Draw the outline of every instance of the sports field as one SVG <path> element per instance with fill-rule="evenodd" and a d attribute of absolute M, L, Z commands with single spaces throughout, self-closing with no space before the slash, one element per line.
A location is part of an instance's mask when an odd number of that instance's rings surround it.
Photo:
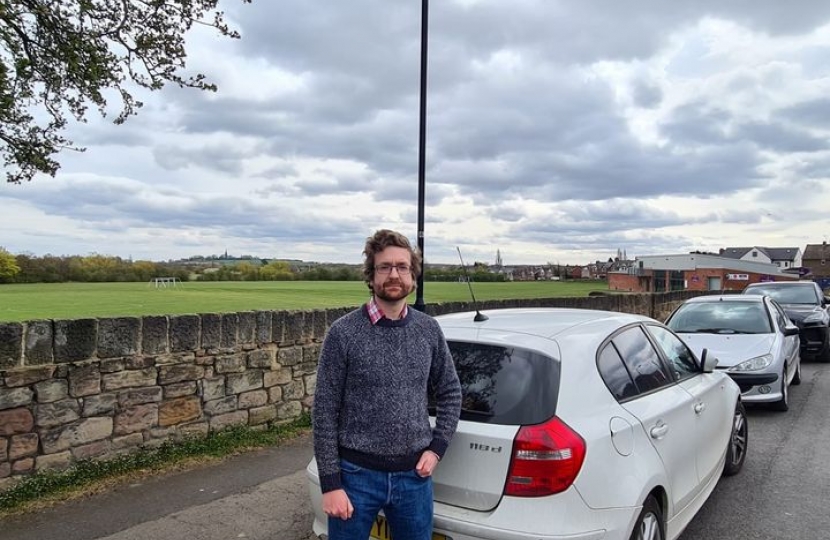
<path fill-rule="evenodd" d="M 187 282 L 176 287 L 158 288 L 142 283 L 72 283 L 50 284 L 0 284 L 0 322 L 7 322 L 43 319 L 75 319 L 79 318 L 267 310 L 310 309 L 360 305 L 368 299 L 369 291 L 363 282 L 292 281 L 280 282 Z M 592 291 L 607 291 L 606 282 L 550 282 L 473 283 L 473 291 L 477 300 L 512 299 L 586 296 Z M 424 299 L 426 304 L 470 300 L 470 292 L 467 283 L 427 282 L 424 287 Z M 416 301 L 414 293 L 410 298 L 410 303 Z"/>

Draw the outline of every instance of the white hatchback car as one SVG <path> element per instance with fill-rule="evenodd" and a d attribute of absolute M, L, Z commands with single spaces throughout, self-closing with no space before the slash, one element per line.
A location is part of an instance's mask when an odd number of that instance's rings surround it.
<path fill-rule="evenodd" d="M 612 312 L 550 308 L 489 310 L 489 320 L 474 322 L 474 312 L 437 316 L 450 346 L 463 388 L 463 411 L 456 434 L 434 476 L 435 510 L 433 540 L 555 540 L 676 539 L 709 497 L 722 474 L 736 474 L 746 457 L 748 428 L 739 388 L 725 373 L 714 370 L 715 358 L 699 360 L 684 342 L 662 324 L 647 317 Z M 312 460 L 307 469 L 314 516 L 314 533 L 325 537 L 328 519 L 322 511 L 316 463 Z M 371 536 L 388 540 L 390 535 L 381 515 Z"/>

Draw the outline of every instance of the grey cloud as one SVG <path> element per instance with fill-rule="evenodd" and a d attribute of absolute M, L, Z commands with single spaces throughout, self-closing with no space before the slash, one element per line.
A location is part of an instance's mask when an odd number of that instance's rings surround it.
<path fill-rule="evenodd" d="M 479 195 L 478 202 L 496 194 L 519 194 L 537 200 L 563 200 L 574 199 L 601 200 L 616 197 L 645 197 L 663 194 L 707 194 L 727 193 L 758 184 L 762 176 L 757 172 L 758 158 L 756 152 L 746 144 L 705 147 L 691 151 L 668 151 L 640 146 L 632 141 L 623 139 L 587 148 L 581 152 L 569 154 L 557 153 L 529 153 L 506 156 L 508 163 L 506 169 L 512 172 L 506 179 L 492 175 L 480 174 L 454 175 L 454 180 L 465 193 Z"/>
<path fill-rule="evenodd" d="M 727 111 L 700 102 L 682 104 L 673 110 L 671 118 L 660 126 L 662 134 L 668 137 L 674 142 L 681 145 L 694 144 L 722 144 L 727 140 L 726 131 L 731 118 Z"/>
<path fill-rule="evenodd" d="M 744 124 L 738 127 L 733 135 L 734 139 L 751 141 L 763 148 L 779 152 L 812 152 L 827 149 L 828 144 L 826 139 L 815 137 L 804 131 L 774 123 L 766 122 L 754 122 Z"/>
<path fill-rule="evenodd" d="M 517 222 L 525 218 L 526 216 L 525 212 L 518 208 L 510 206 L 509 204 L 494 204 L 486 213 L 494 220 L 510 222 Z"/>
<path fill-rule="evenodd" d="M 638 82 L 633 89 L 633 100 L 636 105 L 643 108 L 653 108 L 659 105 L 662 100 L 662 91 L 659 87 L 642 82 Z"/>
<path fill-rule="evenodd" d="M 820 157 L 815 157 L 808 161 L 797 164 L 793 172 L 796 173 L 797 177 L 815 180 L 826 180 L 830 179 L 830 156 L 822 156 Z"/>
<path fill-rule="evenodd" d="M 280 163 L 280 164 L 268 167 L 255 175 L 264 178 L 277 178 L 275 179 L 298 176 L 299 171 L 292 163 Z"/>
<path fill-rule="evenodd" d="M 155 146 L 153 150 L 153 155 L 157 164 L 164 169 L 171 170 L 182 169 L 191 166 L 200 167 L 206 169 L 213 169 L 237 176 L 242 170 L 242 160 L 260 154 L 259 149 L 250 147 L 243 149 L 230 145 L 209 144 L 198 148 L 185 148 L 173 145 Z"/>
<path fill-rule="evenodd" d="M 557 214 L 546 217 L 525 220 L 511 228 L 511 232 L 522 237 L 531 237 L 536 234 L 547 236 L 554 234 L 601 234 L 608 231 L 608 223 L 614 223 L 614 230 L 621 231 L 633 229 L 655 229 L 688 223 L 688 219 L 680 216 L 676 213 L 662 210 L 652 205 L 645 204 L 635 200 L 618 199 L 613 201 L 584 204 L 568 204 L 559 206 Z"/>
<path fill-rule="evenodd" d="M 139 185 L 110 182 L 86 182 L 48 187 L 48 197 L 38 196 L 32 197 L 21 191 L 8 194 L 29 202 L 50 215 L 79 219 L 96 228 L 116 230 L 131 226 L 139 228 L 156 227 L 179 230 L 194 229 L 204 232 L 221 230 L 224 235 L 251 238 L 309 241 L 319 237 L 336 238 L 361 226 L 355 219 L 346 215 L 321 218 L 314 211 L 303 208 L 273 208 L 257 201 L 237 196 L 190 196 L 182 192 L 166 194 L 172 198 L 159 197 L 157 192 L 151 198 Z"/>
<path fill-rule="evenodd" d="M 379 172 L 395 174 L 413 170 L 417 167 L 417 145 L 418 127 L 416 110 L 395 112 L 363 114 L 347 119 L 340 117 L 314 119 L 289 108 L 285 103 L 275 101 L 263 103 L 248 103 L 238 100 L 220 98 L 214 102 L 198 104 L 192 103 L 184 119 L 184 128 L 195 133 L 225 132 L 261 138 L 265 145 L 257 150 L 271 157 L 301 157 L 346 159 L 365 162 Z M 339 98 L 338 102 L 345 108 L 366 111 L 363 105 Z M 203 106 L 209 107 L 210 114 L 205 114 Z"/>
<path fill-rule="evenodd" d="M 759 224 L 764 216 L 762 212 L 757 209 L 747 210 L 736 208 L 731 210 L 728 212 L 719 212 L 717 221 L 724 223 L 745 224 Z"/>
<path fill-rule="evenodd" d="M 782 117 L 802 124 L 802 125 L 825 129 L 830 125 L 830 98 L 821 98 L 804 102 L 779 110 L 778 115 Z"/>
<path fill-rule="evenodd" d="M 830 200 L 830 180 L 819 181 L 812 178 L 797 178 L 786 183 L 774 184 L 760 191 L 755 198 L 753 206 L 759 206 L 762 212 L 783 221 L 807 221 L 813 219 L 825 221 L 828 209 L 826 207 L 815 214 L 810 208 L 810 202 L 814 200 Z"/>
<path fill-rule="evenodd" d="M 152 143 L 152 138 L 147 134 L 135 129 L 124 129 L 109 122 L 96 122 L 92 127 L 90 124 L 82 124 L 73 128 L 70 136 L 75 144 L 79 146 L 99 146 L 103 147 L 112 146 L 150 146 Z"/>

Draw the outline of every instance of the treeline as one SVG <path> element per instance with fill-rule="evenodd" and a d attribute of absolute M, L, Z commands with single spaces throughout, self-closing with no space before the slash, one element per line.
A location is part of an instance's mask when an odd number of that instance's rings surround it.
<path fill-rule="evenodd" d="M 339 265 L 293 266 L 285 262 L 279 262 L 275 261 L 262 266 L 257 266 L 243 261 L 233 265 L 226 265 L 216 268 L 202 271 L 193 278 L 200 281 L 257 281 L 268 280 L 287 281 L 291 280 L 304 281 L 363 281 L 362 269 L 354 266 Z M 466 278 L 464 271 L 460 268 L 451 268 L 447 269 L 427 269 L 424 275 L 424 281 L 462 281 Z M 478 267 L 473 269 L 466 274 L 472 281 L 483 282 L 505 281 L 505 275 L 491 273 L 484 268 Z"/>
<path fill-rule="evenodd" d="M 18 271 L 11 275 L 6 275 L 5 282 L 18 283 L 98 282 L 145 282 L 157 277 L 174 277 L 182 281 L 189 280 L 189 270 L 180 266 L 149 261 L 135 261 L 125 260 L 118 257 L 100 255 L 78 256 L 60 256 L 46 255 L 41 257 L 22 254 L 14 256 Z"/>
<path fill-rule="evenodd" d="M 504 274 L 493 273 L 481 266 L 476 266 L 466 272 L 461 268 L 427 269 L 424 275 L 424 281 L 466 281 L 467 278 L 474 282 L 502 282 L 507 280 Z"/>
<path fill-rule="evenodd" d="M 293 266 L 283 261 L 273 261 L 264 265 L 256 265 L 246 261 L 242 261 L 235 264 L 225 264 L 217 268 L 209 268 L 201 269 L 195 274 L 194 279 L 200 281 L 345 281 L 359 281 L 363 279 L 361 270 L 356 268 L 343 265 L 310 266 L 306 265 Z"/>
<path fill-rule="evenodd" d="M 86 256 L 36 256 L 28 254 L 13 255 L 0 247 L 0 283 L 116 282 L 146 282 L 159 277 L 174 277 L 181 281 L 363 281 L 362 268 L 354 265 L 291 263 L 284 261 L 272 261 L 262 265 L 259 259 L 244 259 L 232 264 L 205 259 L 205 264 L 162 262 L 125 260 L 119 257 L 94 254 Z M 489 272 L 485 265 L 476 264 L 465 273 L 460 267 L 436 269 L 427 269 L 424 276 L 425 281 L 463 281 L 467 278 L 479 282 L 505 281 L 505 275 Z"/>
<path fill-rule="evenodd" d="M 41 257 L 26 254 L 12 255 L 0 249 L 0 283 L 49 283 L 72 282 L 146 282 L 159 277 L 174 277 L 181 281 L 257 281 L 312 280 L 362 280 L 360 270 L 346 267 L 293 267 L 287 263 L 276 261 L 263 265 L 244 260 L 233 264 L 217 263 L 208 259 L 201 265 L 162 262 L 125 260 L 119 257 L 94 254 L 87 256 L 60 256 L 46 255 Z"/>

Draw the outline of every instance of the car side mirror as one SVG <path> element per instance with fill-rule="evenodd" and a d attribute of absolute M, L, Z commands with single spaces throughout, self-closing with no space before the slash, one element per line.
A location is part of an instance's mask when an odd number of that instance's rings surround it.
<path fill-rule="evenodd" d="M 783 328 L 783 334 L 786 336 L 790 336 L 797 335 L 799 334 L 799 330 L 797 326 L 792 325 L 788 325 Z"/>
<path fill-rule="evenodd" d="M 709 349 L 704 349 L 700 354 L 700 365 L 702 373 L 712 373 L 718 365 L 718 359 L 713 356 L 709 354 Z"/>
<path fill-rule="evenodd" d="M 704 348 L 702 352 L 701 357 L 702 371 L 705 373 L 713 373 L 718 363 L 718 359 L 715 357 L 708 354 L 708 349 Z"/>

